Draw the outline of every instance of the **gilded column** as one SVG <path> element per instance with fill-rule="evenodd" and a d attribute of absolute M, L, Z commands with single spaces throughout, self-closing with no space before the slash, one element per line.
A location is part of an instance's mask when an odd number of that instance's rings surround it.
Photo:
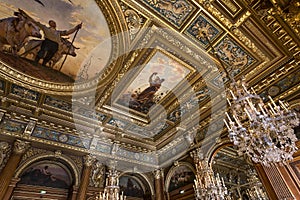
<path fill-rule="evenodd" d="M 158 169 L 154 171 L 155 181 L 155 194 L 156 198 L 154 199 L 159 200 L 165 200 L 164 196 L 163 177 L 163 171 L 160 169 Z"/>
<path fill-rule="evenodd" d="M 10 200 L 11 198 L 11 196 L 15 187 L 16 187 L 16 185 L 20 180 L 20 178 L 15 178 L 13 177 L 9 185 L 7 191 L 6 189 L 6 193 L 3 199 L 4 200 Z"/>
<path fill-rule="evenodd" d="M 18 140 L 17 139 L 14 143 L 12 155 L 11 155 L 6 164 L 0 175 L 0 199 L 4 199 L 4 197 L 6 194 L 6 192 L 11 182 L 16 169 L 17 168 L 22 157 L 26 151 L 29 147 L 29 142 Z"/>
<path fill-rule="evenodd" d="M 81 179 L 80 186 L 78 191 L 77 200 L 82 200 L 86 199 L 86 195 L 89 183 L 89 179 L 92 168 L 92 166 L 96 159 L 92 156 L 90 155 L 88 155 L 84 157 L 84 167 L 82 173 Z"/>

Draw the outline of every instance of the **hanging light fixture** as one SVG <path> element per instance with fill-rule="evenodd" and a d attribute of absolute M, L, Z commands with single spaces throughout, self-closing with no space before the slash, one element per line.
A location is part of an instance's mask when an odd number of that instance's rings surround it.
<path fill-rule="evenodd" d="M 278 106 L 269 95 L 270 103 L 266 104 L 263 101 L 260 96 L 259 97 L 252 88 L 252 93 L 248 90 L 244 79 L 237 82 L 233 82 L 228 90 L 231 95 L 227 98 L 229 105 L 229 113 L 226 112 L 227 121 L 224 120 L 229 132 L 229 137 L 233 144 L 238 147 L 238 151 L 239 155 L 246 155 L 251 158 L 253 162 L 262 164 L 266 166 L 274 165 L 283 163 L 285 164 L 293 159 L 293 155 L 297 150 L 296 144 L 297 138 L 294 133 L 294 129 L 292 129 L 300 124 L 296 114 L 288 109 L 288 104 L 280 101 Z"/>
<path fill-rule="evenodd" d="M 96 200 L 126 200 L 126 196 L 124 196 L 123 191 L 120 195 L 119 178 L 119 172 L 114 168 L 111 169 L 110 168 L 106 179 L 106 181 L 104 191 L 99 193 L 99 194 L 96 198 Z"/>
<path fill-rule="evenodd" d="M 222 180 L 217 172 L 217 175 L 215 176 L 211 166 L 206 158 L 203 159 L 203 155 L 201 151 L 198 149 L 194 150 L 196 151 L 191 152 L 191 156 L 194 158 L 194 162 L 196 167 L 196 179 L 194 180 L 195 184 L 194 186 L 195 194 L 195 198 L 198 200 L 231 200 L 231 198 L 228 192 L 224 182 L 223 177 Z"/>
<path fill-rule="evenodd" d="M 225 113 L 227 120 L 224 119 L 225 124 L 228 128 L 230 141 L 237 147 L 238 153 L 240 155 L 246 155 L 254 162 L 267 166 L 287 163 L 293 159 L 293 154 L 298 150 L 295 143 L 297 140 L 293 128 L 299 125 L 299 120 L 296 114 L 289 109 L 289 105 L 281 101 L 277 105 L 269 95 L 270 103 L 265 104 L 261 97 L 255 93 L 252 87 L 249 91 L 245 79 L 243 79 L 236 81 L 232 78 L 224 66 L 223 63 L 214 49 L 207 36 L 203 33 L 209 45 L 213 51 L 227 76 L 231 81 L 230 87 L 226 90 L 228 95 L 227 100 L 230 109 Z"/>
<path fill-rule="evenodd" d="M 247 190 L 246 191 L 247 195 L 250 200 L 269 200 L 266 193 L 263 188 L 262 184 L 259 179 L 257 175 L 254 170 L 250 169 L 247 174 L 248 176 L 247 181 L 248 179 L 249 185 L 249 186 Z"/>

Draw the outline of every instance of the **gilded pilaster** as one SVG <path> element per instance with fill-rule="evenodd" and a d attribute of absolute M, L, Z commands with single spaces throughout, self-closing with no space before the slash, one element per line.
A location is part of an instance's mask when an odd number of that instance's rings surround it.
<path fill-rule="evenodd" d="M 86 198 L 87 189 L 89 184 L 89 179 L 91 172 L 93 163 L 96 161 L 95 157 L 91 155 L 88 155 L 84 157 L 84 165 L 82 173 L 81 178 L 80 186 L 78 191 L 77 200 L 82 200 Z"/>
<path fill-rule="evenodd" d="M 163 185 L 164 185 L 163 182 L 163 171 L 160 169 L 158 169 L 154 171 L 155 183 L 155 194 L 156 198 L 154 199 L 161 200 L 165 200 Z"/>
<path fill-rule="evenodd" d="M 14 143 L 13 150 L 12 154 L 8 160 L 6 165 L 2 171 L 0 175 L 0 199 L 4 199 L 5 196 L 10 196 L 11 192 L 10 194 L 8 193 L 6 194 L 7 191 L 11 182 L 16 169 L 17 168 L 22 157 L 26 151 L 29 147 L 29 142 L 18 140 L 17 139 Z"/>

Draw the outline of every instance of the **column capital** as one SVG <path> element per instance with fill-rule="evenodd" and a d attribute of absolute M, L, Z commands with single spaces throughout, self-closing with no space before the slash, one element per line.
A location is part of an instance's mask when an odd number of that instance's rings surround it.
<path fill-rule="evenodd" d="M 154 175 L 155 179 L 161 179 L 163 176 L 163 170 L 161 169 L 157 169 L 154 171 Z"/>
<path fill-rule="evenodd" d="M 10 147 L 9 143 L 5 142 L 0 142 L 0 151 L 4 152 L 8 150 Z"/>
<path fill-rule="evenodd" d="M 24 154 L 26 150 L 30 147 L 30 143 L 26 141 L 23 141 L 18 139 L 14 142 L 13 151 L 14 153 L 19 154 Z"/>
<path fill-rule="evenodd" d="M 84 158 L 84 165 L 88 167 L 92 166 L 93 164 L 96 160 L 95 156 L 89 154 L 89 155 L 84 156 L 83 160 Z"/>

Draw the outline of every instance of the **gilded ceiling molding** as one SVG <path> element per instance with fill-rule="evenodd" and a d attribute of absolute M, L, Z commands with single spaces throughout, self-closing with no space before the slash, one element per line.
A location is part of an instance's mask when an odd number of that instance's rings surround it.
<path fill-rule="evenodd" d="M 264 88 L 270 87 L 268 86 L 275 84 L 272 82 L 277 81 L 278 81 L 278 79 L 285 76 L 290 73 L 294 70 L 298 68 L 298 64 L 293 60 L 292 61 L 278 69 L 274 72 L 271 74 L 270 74 L 261 81 L 260 84 L 256 84 L 254 87 L 254 88 L 256 91 L 260 91 Z"/>
<path fill-rule="evenodd" d="M 294 100 L 290 102 L 289 102 L 291 109 L 292 109 L 300 107 L 300 99 L 296 99 L 298 100 Z M 300 113 L 299 112 L 299 114 L 300 114 Z"/>
<path fill-rule="evenodd" d="M 262 63 L 253 70 L 252 71 L 247 73 L 245 77 L 248 81 L 249 80 L 259 71 L 265 67 L 265 66 L 270 60 L 267 56 L 263 54 L 259 48 L 247 37 L 237 28 L 240 26 L 244 23 L 250 23 L 250 20 L 247 20 L 251 17 L 251 13 L 248 11 L 242 16 L 239 19 L 235 24 L 233 24 L 223 15 L 219 12 L 217 8 L 214 7 L 211 3 L 211 1 L 203 0 L 199 0 L 199 3 L 203 5 L 205 9 L 215 17 L 221 21 L 223 25 L 225 25 L 230 32 L 231 33 L 237 37 L 243 44 L 253 52 L 255 52 L 257 56 L 259 56 L 264 62 Z"/>
<path fill-rule="evenodd" d="M 207 157 L 209 162 L 212 163 L 214 157 L 218 152 L 221 149 L 228 146 L 232 146 L 232 144 L 229 139 L 230 138 L 226 137 L 222 139 L 220 137 L 220 141 L 214 145 L 210 147 L 208 151 L 207 152 Z"/>
<path fill-rule="evenodd" d="M 127 28 L 129 32 L 130 40 L 134 40 L 137 36 L 139 32 L 142 28 L 147 22 L 148 20 L 145 16 L 141 14 L 142 13 L 128 4 L 122 1 L 119 1 L 119 4 L 124 14 L 123 13 L 126 23 L 127 21 Z"/>
<path fill-rule="evenodd" d="M 224 25 L 230 30 L 233 25 L 230 20 L 229 20 L 216 8 L 212 5 L 213 0 L 198 0 L 198 1 L 205 9 L 206 10 L 210 13 L 215 17 L 221 21 L 223 25 Z"/>
<path fill-rule="evenodd" d="M 258 68 L 256 67 L 254 71 L 261 70 L 264 66 L 264 64 L 271 60 L 267 57 L 267 56 L 263 54 L 259 48 L 248 38 L 237 28 L 233 27 L 231 30 L 231 34 L 232 32 L 243 44 L 244 45 L 252 51 L 255 52 L 256 55 L 260 57 L 260 59 L 264 61 L 262 66 L 262 63 Z M 250 24 L 251 23 L 249 20 L 244 23 L 246 23 Z M 253 71 L 252 73 L 254 73 Z"/>
<path fill-rule="evenodd" d="M 276 19 L 275 17 L 271 15 L 268 15 L 264 17 L 263 16 L 262 20 L 268 28 L 272 31 L 274 35 L 276 35 L 281 43 L 285 46 L 286 46 L 293 56 L 299 55 L 300 49 L 299 47 L 297 47 L 298 42 L 295 41 L 295 38 L 292 38 L 290 34 L 284 28 Z"/>
<path fill-rule="evenodd" d="M 251 12 L 247 11 L 246 13 L 239 18 L 233 26 L 237 28 L 238 27 L 242 24 L 251 16 Z"/>
<path fill-rule="evenodd" d="M 300 82 L 298 85 L 294 87 L 287 91 L 275 98 L 275 100 L 280 99 L 286 99 L 287 97 L 300 91 Z"/>

